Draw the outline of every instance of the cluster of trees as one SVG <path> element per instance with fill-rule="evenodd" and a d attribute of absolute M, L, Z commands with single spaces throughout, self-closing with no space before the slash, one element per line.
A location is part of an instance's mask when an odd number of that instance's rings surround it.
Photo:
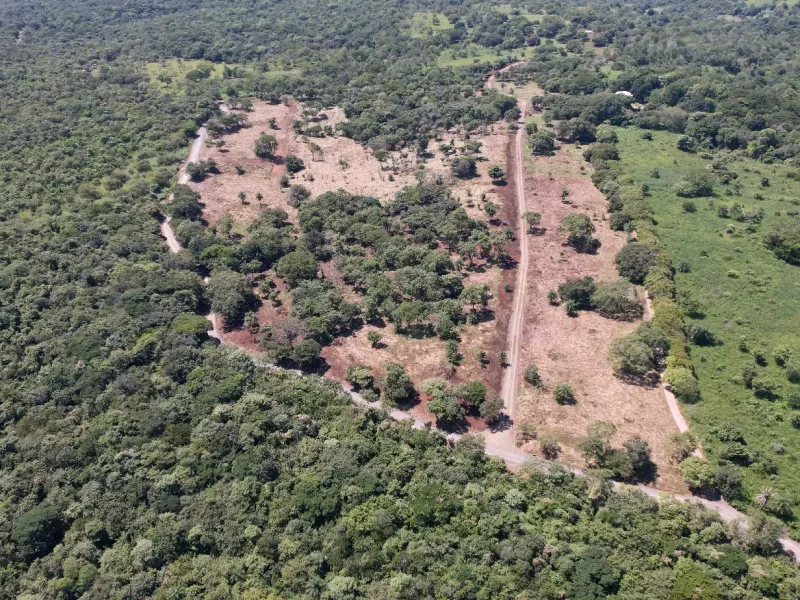
<path fill-rule="evenodd" d="M 436 333 L 445 340 L 455 337 L 455 326 L 461 323 L 476 323 L 485 317 L 489 294 L 484 286 L 464 286 L 462 270 L 473 268 L 479 260 L 505 261 L 507 257 L 506 246 L 508 239 L 503 231 L 489 228 L 484 222 L 471 219 L 445 186 L 433 181 L 400 190 L 394 201 L 383 207 L 376 198 L 353 196 L 343 191 L 329 192 L 300 204 L 298 213 L 303 236 L 301 245 L 319 260 L 333 259 L 345 281 L 363 295 L 364 317 L 369 321 L 384 319 L 393 323 L 398 331 L 426 335 Z M 449 253 L 438 248 L 440 243 L 461 255 L 462 259 L 452 260 Z"/>
<path fill-rule="evenodd" d="M 625 320 L 633 320 L 642 316 L 642 309 L 636 289 L 625 280 L 621 279 L 597 283 L 590 275 L 582 278 L 572 278 L 559 285 L 558 294 L 568 314 L 575 315 L 580 310 L 594 310 L 606 318 Z"/>
<path fill-rule="evenodd" d="M 427 403 L 427 409 L 437 417 L 437 423 L 445 428 L 463 425 L 468 413 L 476 413 L 491 423 L 499 419 L 504 405 L 502 399 L 495 397 L 486 398 L 487 388 L 481 381 L 474 381 L 457 385 L 452 385 L 440 378 L 434 378 L 423 381 L 420 390 L 431 397 Z"/>
<path fill-rule="evenodd" d="M 628 481 L 653 481 L 656 476 L 656 465 L 651 461 L 649 444 L 638 436 L 633 437 L 624 442 L 621 449 L 613 448 L 611 441 L 616 432 L 616 427 L 609 421 L 592 421 L 587 425 L 586 436 L 579 444 L 579 449 L 584 459 L 591 469 L 603 470 L 608 472 L 607 478 L 612 475 L 617 478 Z"/>

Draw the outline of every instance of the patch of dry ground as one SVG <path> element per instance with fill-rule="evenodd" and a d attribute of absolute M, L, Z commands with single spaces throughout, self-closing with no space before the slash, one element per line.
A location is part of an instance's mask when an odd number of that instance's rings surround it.
<path fill-rule="evenodd" d="M 214 158 L 221 172 L 192 187 L 201 193 L 205 218 L 211 225 L 225 212 L 234 216 L 235 230 L 241 232 L 265 208 L 284 208 L 294 224 L 298 213 L 287 202 L 288 191 L 279 185 L 285 167 L 254 157 L 253 146 L 262 131 L 275 135 L 279 145 L 276 155 L 294 154 L 303 159 L 306 168 L 292 178 L 292 183 L 302 184 L 315 196 L 331 190 L 344 189 L 351 193 L 375 197 L 384 202 L 391 201 L 401 188 L 418 183 L 414 173 L 423 168 L 428 177 L 441 177 L 451 188 L 471 218 L 487 220 L 483 198 L 498 206 L 497 227 L 514 222 L 515 209 L 512 186 L 493 185 L 487 170 L 495 164 L 507 167 L 510 137 L 507 124 L 499 123 L 472 134 L 468 138 L 482 143 L 477 177 L 466 180 L 453 178 L 449 165 L 450 158 L 440 150 L 440 146 L 453 143 L 458 154 L 468 137 L 460 131 L 447 132 L 429 144 L 430 157 L 420 157 L 412 150 L 391 153 L 389 160 L 381 164 L 370 151 L 351 139 L 338 135 L 329 135 L 319 138 L 296 135 L 290 124 L 302 113 L 302 107 L 294 102 L 276 105 L 254 100 L 252 112 L 247 113 L 251 126 L 222 138 L 226 144 L 220 149 L 211 144 L 203 149 L 201 159 Z M 378 330 L 384 337 L 384 346 L 372 349 L 365 334 L 376 327 L 368 325 L 350 336 L 338 339 L 322 353 L 330 367 L 329 376 L 343 381 L 348 365 L 359 364 L 371 366 L 379 376 L 385 362 L 398 362 L 404 366 L 417 386 L 426 378 L 447 374 L 444 342 L 436 338 L 416 339 L 394 333 L 391 325 Z M 513 280 L 513 273 L 485 264 L 484 269 L 468 272 L 464 285 L 487 284 L 491 295 L 488 308 L 494 317 L 475 326 L 461 327 L 459 347 L 463 358 L 451 381 L 483 380 L 493 395 L 499 393 L 502 370 L 499 364 L 499 352 L 505 348 L 507 307 L 513 297 L 503 286 Z M 268 301 L 258 312 L 259 322 L 264 325 L 290 313 L 290 294 L 281 293 L 283 304 L 275 309 Z M 225 340 L 251 350 L 257 350 L 257 336 L 242 330 L 224 332 Z M 342 288 L 348 301 L 358 301 L 360 297 L 343 282 L 330 261 L 322 265 L 323 275 Z M 345 119 L 343 112 L 336 107 L 323 110 L 317 121 L 322 126 L 333 126 Z M 482 367 L 478 358 L 481 349 L 487 352 L 488 364 Z M 424 411 L 424 402 L 414 409 L 423 418 L 433 418 Z M 276 118 L 279 128 L 276 132 L 269 128 L 269 118 Z M 322 158 L 311 152 L 311 142 L 322 149 Z M 244 205 L 238 197 L 240 191 L 247 195 Z M 260 206 L 255 197 L 259 192 L 263 195 Z M 242 167 L 245 172 L 239 176 L 236 166 Z"/>
<path fill-rule="evenodd" d="M 544 234 L 529 236 L 530 262 L 521 367 L 536 363 L 545 383 L 545 389 L 535 389 L 525 384 L 519 390 L 516 421 L 536 424 L 539 434 L 552 433 L 562 445 L 564 461 L 576 467 L 585 467 L 577 447 L 591 420 L 613 421 L 618 430 L 612 442 L 617 446 L 634 435 L 639 435 L 650 444 L 659 475 L 658 486 L 662 489 L 684 491 L 685 487 L 676 466 L 669 461 L 669 438 L 677 429 L 659 387 L 647 388 L 627 384 L 614 376 L 607 355 L 613 339 L 634 329 L 638 323 L 626 323 L 603 318 L 596 313 L 585 311 L 575 318 L 568 317 L 563 307 L 549 305 L 547 294 L 568 278 L 590 275 L 597 280 L 606 280 L 618 277 L 614 263 L 614 256 L 625 243 L 625 234 L 611 231 L 605 219 L 605 199 L 581 168 L 584 164 L 579 149 L 566 145 L 552 157 L 530 158 L 526 165 L 527 210 L 541 212 Z M 565 245 L 567 234 L 556 231 L 562 217 L 575 211 L 589 214 L 598 230 L 595 235 L 603 244 L 596 255 L 580 254 Z M 569 383 L 576 392 L 577 404 L 570 406 L 560 406 L 553 400 L 552 389 L 559 383 Z M 562 188 L 569 189 L 568 204 L 561 202 Z M 531 442 L 525 449 L 534 452 L 538 451 L 538 444 Z"/>

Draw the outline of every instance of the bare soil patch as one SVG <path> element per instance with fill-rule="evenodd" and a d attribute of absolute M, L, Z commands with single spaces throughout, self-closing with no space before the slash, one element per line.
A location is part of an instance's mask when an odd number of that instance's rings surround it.
<path fill-rule="evenodd" d="M 637 434 L 649 442 L 659 475 L 658 486 L 662 489 L 685 491 L 685 486 L 675 465 L 669 461 L 669 438 L 677 429 L 659 387 L 647 388 L 627 384 L 614 376 L 607 355 L 613 339 L 634 329 L 639 324 L 609 320 L 591 312 L 581 312 L 578 317 L 568 317 L 563 307 L 549 305 L 547 294 L 568 278 L 590 275 L 599 281 L 618 277 L 613 259 L 625 242 L 625 234 L 611 231 L 605 219 L 605 199 L 592 183 L 576 148 L 567 145 L 553 157 L 529 159 L 526 165 L 526 188 L 527 210 L 541 212 L 544 234 L 529 236 L 530 261 L 521 368 L 536 363 L 546 384 L 544 389 L 534 389 L 525 384 L 520 388 L 515 421 L 534 423 L 540 433 L 552 433 L 562 445 L 564 461 L 576 467 L 586 467 L 576 447 L 585 434 L 586 426 L 592 420 L 612 421 L 618 430 L 613 442 L 617 445 Z M 572 212 L 583 212 L 591 217 L 597 229 L 595 236 L 603 243 L 596 255 L 580 254 L 565 245 L 567 235 L 557 231 L 561 218 Z M 576 392 L 577 404 L 570 406 L 560 406 L 553 400 L 552 389 L 559 383 L 570 383 Z M 561 194 L 563 188 L 569 189 L 568 204 L 562 203 Z M 532 442 L 525 449 L 534 452 L 538 451 L 538 444 Z"/>
<path fill-rule="evenodd" d="M 293 220 L 297 212 L 286 203 L 287 191 L 280 186 L 280 177 L 285 171 L 285 166 L 255 157 L 253 149 L 256 141 L 262 132 L 275 135 L 278 145 L 276 155 L 283 156 L 294 151 L 294 133 L 291 127 L 292 120 L 300 113 L 297 103 L 272 105 L 258 100 L 247 114 L 250 125 L 233 134 L 222 136 L 225 145 L 219 149 L 210 142 L 202 151 L 200 159 L 213 159 L 218 165 L 219 173 L 211 175 L 203 182 L 190 185 L 201 194 L 201 201 L 204 205 L 203 217 L 212 225 L 224 214 L 229 213 L 234 218 L 235 230 L 240 229 L 257 218 L 262 210 L 268 208 L 284 208 Z M 270 118 L 275 118 L 279 129 L 271 130 L 269 123 Z M 239 197 L 240 191 L 247 195 L 243 203 Z M 257 199 L 259 192 L 264 197 L 260 203 Z M 237 166 L 245 170 L 241 175 Z"/>

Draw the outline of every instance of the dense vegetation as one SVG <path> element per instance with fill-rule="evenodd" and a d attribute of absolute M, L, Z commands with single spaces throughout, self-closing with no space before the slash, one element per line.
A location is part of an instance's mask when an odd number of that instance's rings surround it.
<path fill-rule="evenodd" d="M 401 327 L 422 325 L 432 313 L 458 321 L 464 303 L 479 312 L 486 292 L 454 288 L 456 267 L 433 247 L 442 241 L 469 262 L 480 251 L 502 262 L 502 234 L 465 217 L 435 181 L 405 190 L 389 207 L 344 193 L 301 202 L 302 236 L 291 230 L 282 211 L 267 211 L 240 237 L 205 227 L 194 192 L 172 184 L 196 127 L 218 114 L 216 98 L 254 96 L 276 102 L 287 93 L 315 106 L 342 105 L 349 118 L 343 133 L 376 149 L 421 144 L 443 127 L 460 124 L 469 129 L 516 114 L 513 100 L 498 93 L 474 94 L 489 66 L 440 67 L 436 59 L 444 50 L 535 48 L 530 68 L 553 94 L 537 100 L 555 120 L 576 120 L 556 132 L 562 140 L 600 140 L 590 158 L 608 182 L 620 182 L 616 224 L 645 223 L 649 202 L 624 187 L 613 161 L 627 157 L 624 138 L 615 145 L 603 122 L 644 126 L 656 139 L 670 134 L 693 161 L 710 151 L 736 152 L 758 165 L 792 160 L 797 150 L 796 64 L 797 8 L 751 7 L 733 1 L 657 3 L 643 10 L 595 2 L 589 7 L 535 3 L 517 15 L 483 2 L 351 2 L 125 1 L 113 4 L 66 0 L 0 6 L 0 237 L 0 398 L 0 598 L 254 598 L 258 597 L 369 598 L 646 598 L 795 597 L 800 583 L 786 559 L 776 558 L 776 524 L 759 516 L 749 530 L 731 530 L 687 505 L 660 505 L 633 492 L 613 493 L 603 472 L 584 481 L 556 468 L 515 478 L 484 457 L 478 440 L 469 437 L 451 449 L 441 436 L 394 425 L 378 412 L 360 412 L 326 382 L 272 375 L 207 337 L 209 306 L 230 318 L 244 318 L 257 302 L 246 276 L 272 267 L 290 283 L 307 338 L 286 357 L 297 364 L 312 363 L 327 335 L 346 330 L 360 312 L 316 280 L 318 262 L 330 251 L 365 293 L 364 315 L 392 319 Z M 713 407 L 719 378 L 681 350 L 708 336 L 683 326 L 688 306 L 670 285 L 681 286 L 680 264 L 636 250 L 620 274 L 649 284 L 659 274 L 674 311 L 662 314 L 674 377 L 692 391 L 700 380 L 701 406 Z M 762 396 L 753 411 L 778 396 L 790 401 L 797 354 L 766 337 L 738 346 L 756 375 L 731 384 Z M 796 269 L 796 210 L 784 208 L 774 217 L 731 204 L 727 213 L 757 244 L 773 269 Z M 170 256 L 157 229 L 167 210 L 187 251 Z M 716 423 L 716 434 L 732 462 L 744 463 L 741 436 Z M 615 46 L 615 62 L 602 68 L 594 52 L 583 53 L 587 29 L 594 30 L 593 47 Z M 409 25 L 418 9 L 451 26 L 415 34 Z M 670 181 L 681 197 L 704 195 L 703 177 Z M 785 442 L 775 470 L 784 478 L 795 442 Z M 646 107 L 637 113 L 613 91 L 626 88 Z M 724 315 L 710 329 L 726 350 L 732 346 L 722 326 Z M 782 163 L 770 181 L 796 182 Z M 412 234 L 400 262 L 391 250 Z M 190 175 L 202 179 L 215 165 L 201 164 Z M 782 435 L 794 435 L 786 419 L 776 419 Z M 319 221 L 338 235 L 321 238 Z M 240 126 L 221 116 L 213 127 Z M 694 468 L 698 482 L 717 480 Z M 403 370 L 391 369 L 401 392 Z M 770 464 L 753 451 L 751 465 Z M 363 210 L 359 228 L 347 220 Z M 772 344 L 758 356 L 755 341 Z M 797 302 L 791 288 L 780 303 Z"/>

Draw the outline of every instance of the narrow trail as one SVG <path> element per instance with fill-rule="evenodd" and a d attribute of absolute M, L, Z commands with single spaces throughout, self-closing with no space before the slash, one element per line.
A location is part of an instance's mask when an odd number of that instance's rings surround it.
<path fill-rule="evenodd" d="M 513 418 L 516 399 L 519 358 L 527 282 L 528 248 L 524 220 L 521 215 L 525 212 L 523 137 L 524 127 L 520 127 L 516 133 L 515 148 L 517 210 L 519 221 L 520 257 L 512 316 L 509 323 L 509 366 L 505 372 L 501 392 L 507 414 Z M 653 487 L 640 484 L 635 487 L 650 497 L 660 500 L 664 498 L 688 502 L 698 502 L 708 509 L 718 513 L 725 523 L 740 519 L 746 522 L 748 517 L 723 500 L 713 501 L 689 495 L 661 491 Z M 510 467 L 518 466 L 534 457 L 516 447 L 511 436 L 511 429 L 485 434 L 485 454 L 502 459 Z M 411 420 L 413 429 L 429 428 L 442 432 L 450 442 L 458 441 L 462 435 L 440 430 L 433 425 L 399 409 L 388 409 L 390 417 L 398 421 Z M 199 161 L 207 135 L 206 127 L 201 126 L 192 145 L 189 156 L 179 172 L 178 183 L 189 183 L 185 164 Z M 171 252 L 176 253 L 182 249 L 167 218 L 161 223 L 161 232 Z M 348 389 L 338 381 L 331 379 L 358 405 L 371 408 L 382 408 L 381 402 L 368 402 L 358 392 Z M 800 564 L 800 543 L 788 538 L 780 538 L 779 543 L 796 564 Z M 254 363 L 263 368 L 293 373 L 299 376 L 306 375 L 298 370 L 282 368 L 259 357 L 251 354 Z M 212 312 L 206 315 L 212 326 L 208 335 L 225 344 L 219 324 L 219 316 Z M 520 100 L 522 122 L 524 123 L 525 109 L 524 101 Z M 494 74 L 487 80 L 486 87 L 492 87 L 494 80 Z M 580 470 L 564 467 L 576 474 L 583 475 Z M 220 108 L 224 113 L 229 110 L 223 103 Z M 508 65 L 504 70 L 514 65 Z"/>

